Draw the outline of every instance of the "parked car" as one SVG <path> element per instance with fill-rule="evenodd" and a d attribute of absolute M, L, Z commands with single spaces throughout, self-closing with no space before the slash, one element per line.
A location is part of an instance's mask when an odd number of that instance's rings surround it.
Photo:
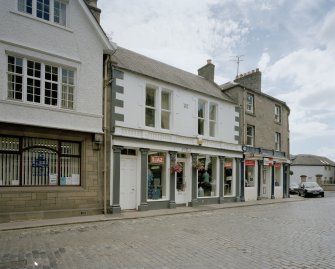
<path fill-rule="evenodd" d="M 291 183 L 289 187 L 289 193 L 292 194 L 298 194 L 299 192 L 299 184 L 295 183 Z"/>
<path fill-rule="evenodd" d="M 315 182 L 301 182 L 299 186 L 299 196 L 307 197 L 308 196 L 319 196 L 324 197 L 324 190 Z"/>

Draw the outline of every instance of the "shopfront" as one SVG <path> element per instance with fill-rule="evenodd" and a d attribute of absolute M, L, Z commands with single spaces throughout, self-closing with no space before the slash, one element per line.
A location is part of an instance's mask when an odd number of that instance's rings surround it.
<path fill-rule="evenodd" d="M 0 191 L 2 207 L 0 214 L 0 222 L 20 219 L 43 218 L 49 218 L 98 214 L 103 210 L 103 204 L 101 199 L 103 182 L 101 175 L 102 152 L 99 147 L 92 142 L 93 134 L 34 127 L 21 126 L 17 125 L 3 124 L 0 129 Z"/>
<path fill-rule="evenodd" d="M 165 208 L 174 208 L 177 206 L 195 206 L 199 204 L 206 204 L 223 202 L 225 195 L 232 201 L 236 193 L 236 171 L 234 171 L 236 160 L 234 156 L 223 157 L 218 154 L 207 154 L 204 149 L 200 149 L 204 152 L 192 152 L 192 148 L 177 147 L 171 144 L 161 145 L 147 142 L 143 148 L 134 147 L 134 145 L 140 143 L 135 141 L 124 141 L 123 145 L 117 145 L 113 146 L 112 165 L 113 174 L 111 188 L 111 210 L 115 213 L 125 209 L 136 209 L 140 211 L 147 210 Z M 130 175 L 129 169 L 124 169 L 132 163 L 133 171 Z M 131 152 L 133 156 L 126 156 L 123 154 Z M 127 200 L 137 201 L 130 204 Z M 134 182 L 131 184 L 126 182 Z"/>

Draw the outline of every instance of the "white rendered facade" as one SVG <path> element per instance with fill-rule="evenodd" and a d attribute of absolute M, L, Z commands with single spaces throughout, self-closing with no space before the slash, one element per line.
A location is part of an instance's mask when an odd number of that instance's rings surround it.
<path fill-rule="evenodd" d="M 113 128 L 112 141 L 114 150 L 111 157 L 111 165 L 114 171 L 111 177 L 111 207 L 122 209 L 136 209 L 141 210 L 170 207 L 177 205 L 193 205 L 197 202 L 204 203 L 214 203 L 223 198 L 235 200 L 238 193 L 238 158 L 242 158 L 241 148 L 236 139 L 238 124 L 236 119 L 239 115 L 233 102 L 189 89 L 161 80 L 126 70 L 116 65 L 117 72 L 122 75 L 115 79 L 115 85 L 124 89 L 115 93 L 115 98 L 121 105 L 114 106 L 114 113 L 122 115 L 121 120 L 116 120 Z M 197 178 L 206 168 L 210 173 L 210 191 L 201 192 Z M 203 114 L 203 134 L 199 136 L 199 103 L 205 104 Z M 229 188 L 225 177 L 220 169 L 220 165 L 232 167 L 229 177 Z M 171 172 L 173 164 L 182 164 L 182 172 Z M 200 161 L 205 165 L 203 170 L 194 169 L 194 163 Z M 152 169 L 154 185 L 150 191 L 150 174 Z M 159 163 L 155 163 L 154 159 L 160 159 Z M 114 172 L 120 169 L 120 175 Z M 148 111 L 151 115 L 148 119 Z M 115 153 L 119 150 L 119 155 Z"/>

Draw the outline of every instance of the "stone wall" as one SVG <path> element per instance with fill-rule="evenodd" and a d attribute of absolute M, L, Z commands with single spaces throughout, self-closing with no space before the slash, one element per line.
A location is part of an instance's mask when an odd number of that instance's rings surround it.
<path fill-rule="evenodd" d="M 18 220 L 49 218 L 65 217 L 96 214 L 103 213 L 103 177 L 102 173 L 103 161 L 103 149 L 94 144 L 92 138 L 92 134 L 88 134 L 73 132 L 22 126 L 0 124 L 0 135 L 24 136 L 62 140 L 77 141 L 81 141 L 81 186 L 38 186 L 34 187 L 22 186 L 16 186 L 10 187 L 0 186 L 0 222 L 6 222 Z"/>

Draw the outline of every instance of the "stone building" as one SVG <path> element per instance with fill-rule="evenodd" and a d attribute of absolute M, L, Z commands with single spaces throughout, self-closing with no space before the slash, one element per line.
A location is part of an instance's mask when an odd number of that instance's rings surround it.
<path fill-rule="evenodd" d="M 288 197 L 289 167 L 289 116 L 290 110 L 286 103 L 262 92 L 261 81 L 261 72 L 257 69 L 250 72 L 237 76 L 233 82 L 229 82 L 221 86 L 223 91 L 239 104 L 240 114 L 240 126 L 239 130 L 240 134 L 240 142 L 243 146 L 244 156 L 243 174 L 241 186 L 246 186 L 241 189 L 243 198 L 241 199 L 250 200 L 265 198 Z"/>
<path fill-rule="evenodd" d="M 90 1 L 91 7 L 84 0 L 72 1 L 61 1 L 55 0 L 45 1 L 33 0 L 29 1 L 14 0 L 0 2 L 0 169 L 0 222 L 33 218 L 49 218 L 102 213 L 107 203 L 107 189 L 103 175 L 103 89 L 107 87 L 103 82 L 105 68 L 108 59 L 115 49 L 115 45 L 111 44 L 99 24 L 99 10 L 96 6 L 96 1 Z"/>

